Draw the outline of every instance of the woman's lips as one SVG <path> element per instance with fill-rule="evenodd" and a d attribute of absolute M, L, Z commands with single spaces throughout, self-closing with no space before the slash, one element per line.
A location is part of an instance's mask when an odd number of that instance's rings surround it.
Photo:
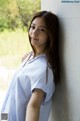
<path fill-rule="evenodd" d="M 40 39 L 34 38 L 30 38 L 33 40 L 38 40 Z"/>

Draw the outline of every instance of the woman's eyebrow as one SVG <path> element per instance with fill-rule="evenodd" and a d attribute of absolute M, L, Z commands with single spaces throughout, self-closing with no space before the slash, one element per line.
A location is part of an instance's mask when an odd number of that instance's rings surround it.
<path fill-rule="evenodd" d="M 33 23 L 31 23 L 31 25 L 36 25 Z"/>
<path fill-rule="evenodd" d="M 42 25 L 38 26 L 40 27 L 47 28 L 46 26 Z M 35 26 L 37 24 L 34 23 L 32 23 L 30 24 Z"/>

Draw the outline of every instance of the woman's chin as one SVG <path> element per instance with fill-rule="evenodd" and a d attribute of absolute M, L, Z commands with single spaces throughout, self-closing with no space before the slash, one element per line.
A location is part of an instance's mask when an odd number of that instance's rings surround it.
<path fill-rule="evenodd" d="M 37 46 L 37 43 L 36 42 L 32 42 L 31 43 L 33 46 Z"/>

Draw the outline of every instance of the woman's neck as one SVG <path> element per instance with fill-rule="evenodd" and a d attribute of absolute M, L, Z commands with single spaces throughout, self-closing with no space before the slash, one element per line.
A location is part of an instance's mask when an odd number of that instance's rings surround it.
<path fill-rule="evenodd" d="M 36 56 L 43 54 L 45 54 L 45 50 L 43 49 L 36 49 L 36 54 L 35 52 Z"/>

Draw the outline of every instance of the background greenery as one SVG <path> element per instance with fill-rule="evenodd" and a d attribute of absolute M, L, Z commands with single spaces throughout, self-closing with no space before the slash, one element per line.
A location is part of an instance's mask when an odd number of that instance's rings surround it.
<path fill-rule="evenodd" d="M 0 0 L 0 31 L 3 31 L 6 27 L 6 29 L 13 30 L 17 28 L 23 28 L 24 30 L 24 27 L 28 28 L 28 25 L 31 18 L 33 14 L 39 11 L 40 9 L 40 0 Z"/>
<path fill-rule="evenodd" d="M 28 36 L 27 32 L 24 31 L 20 29 L 17 29 L 17 30 L 9 32 L 10 31 L 5 30 L 4 32 L 0 32 L 0 66 L 3 66 L 9 68 L 14 68 L 20 64 L 21 63 L 21 59 L 23 55 L 26 55 L 24 54 L 31 50 L 31 48 L 28 40 Z"/>
<path fill-rule="evenodd" d="M 40 0 L 0 0 L 0 89 L 5 90 L 6 90 L 7 87 L 9 82 L 10 81 L 15 70 L 19 65 L 21 62 L 22 57 L 29 51 L 31 50 L 30 43 L 29 45 L 27 30 L 31 19 L 33 15 L 34 14 L 39 11 L 40 11 Z"/>
<path fill-rule="evenodd" d="M 21 55 L 22 57 L 26 52 L 30 50 L 30 46 L 28 41 L 27 30 L 31 19 L 33 15 L 34 14 L 39 11 L 40 11 L 40 0 L 0 0 L 0 65 L 4 66 L 4 65 L 8 66 L 7 67 L 11 65 L 11 66 L 15 66 L 20 62 L 18 61 L 16 63 L 16 59 L 17 60 L 19 60 Z M 11 64 L 12 62 L 8 64 L 7 62 L 7 58 L 8 60 L 9 58 L 13 58 L 14 61 L 15 59 L 15 62 L 13 65 Z M 4 62 L 5 59 L 3 58 L 6 58 L 5 64 Z M 14 55 L 14 58 L 13 57 Z"/>

